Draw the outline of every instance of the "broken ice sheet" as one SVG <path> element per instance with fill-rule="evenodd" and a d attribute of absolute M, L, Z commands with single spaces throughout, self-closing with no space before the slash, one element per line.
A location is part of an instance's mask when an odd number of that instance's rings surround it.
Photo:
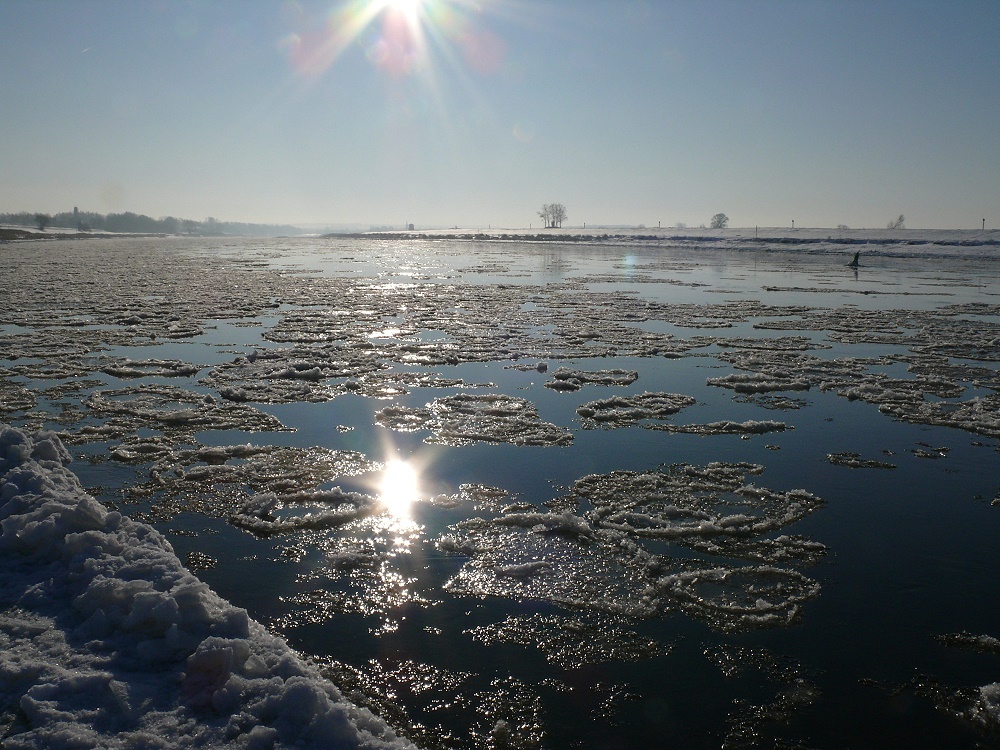
<path fill-rule="evenodd" d="M 585 385 L 626 386 L 636 381 L 640 375 L 635 371 L 616 369 L 593 371 L 586 371 L 564 367 L 559 367 L 552 374 L 552 380 L 544 383 L 545 387 L 558 391 L 578 391 Z"/>
<path fill-rule="evenodd" d="M 789 723 L 799 712 L 815 703 L 820 695 L 819 688 L 805 676 L 802 666 L 789 659 L 779 658 L 767 649 L 725 644 L 704 649 L 705 656 L 720 669 L 727 679 L 742 678 L 747 671 L 754 670 L 778 685 L 773 701 L 754 704 L 741 700 L 736 700 L 727 720 L 728 732 L 722 747 L 728 749 L 766 747 L 773 741 L 772 727 Z"/>
<path fill-rule="evenodd" d="M 693 397 L 681 394 L 657 392 L 647 392 L 631 396 L 616 396 L 589 402 L 576 408 L 585 429 L 593 429 L 598 427 L 613 428 L 625 427 L 647 420 L 664 420 L 683 409 L 697 402 Z"/>
<path fill-rule="evenodd" d="M 541 697 L 536 688 L 512 676 L 497 677 L 486 684 L 474 673 L 450 670 L 410 660 L 371 660 L 360 668 L 329 659 L 319 663 L 320 670 L 357 704 L 368 708 L 400 729 L 401 733 L 422 747 L 435 750 L 472 747 L 499 750 L 511 748 L 538 750 L 545 748 L 546 733 Z"/>
<path fill-rule="evenodd" d="M 133 497 L 151 496 L 154 501 L 150 511 L 155 519 L 169 519 L 181 512 L 198 512 L 211 517 L 229 518 L 248 513 L 248 504 L 259 494 L 271 493 L 281 504 L 303 503 L 302 494 L 342 477 L 352 477 L 372 471 L 379 465 L 358 452 L 317 448 L 295 448 L 272 446 L 239 445 L 185 448 L 175 448 L 169 440 L 155 437 L 129 440 L 111 452 L 111 458 L 128 463 L 150 463 L 148 480 L 129 489 Z M 244 529 L 269 528 L 262 517 L 252 521 L 246 518 Z M 261 510 L 263 505 L 255 500 L 252 510 Z"/>
<path fill-rule="evenodd" d="M 569 497 L 590 504 L 594 509 L 585 515 L 595 528 L 613 529 L 633 536 L 675 540 L 682 545 L 688 539 L 721 536 L 747 537 L 776 530 L 807 516 L 822 505 L 822 500 L 803 490 L 777 492 L 745 483 L 746 474 L 759 475 L 765 470 L 761 465 L 744 463 L 734 464 L 715 463 L 702 467 L 680 464 L 658 471 L 636 472 L 622 471 L 580 478 L 570 487 Z"/>
<path fill-rule="evenodd" d="M 464 632 L 478 642 L 488 646 L 498 643 L 511 643 L 536 647 L 545 654 L 547 661 L 565 669 L 579 668 L 586 665 L 612 661 L 638 661 L 661 657 L 670 653 L 672 646 L 642 636 L 627 627 L 627 620 L 610 618 L 534 614 L 530 616 L 511 616 L 499 623 L 472 628 Z"/>
<path fill-rule="evenodd" d="M 137 433 L 142 428 L 161 429 L 177 442 L 192 442 L 195 434 L 206 430 L 289 431 L 279 420 L 247 405 L 220 402 L 212 395 L 199 393 L 170 385 L 143 384 L 124 388 L 94 391 L 83 400 L 93 417 L 104 420 L 98 433 L 102 439 L 120 438 Z M 65 436 L 71 442 L 84 442 L 94 433 L 85 427 Z"/>
<path fill-rule="evenodd" d="M 781 493 L 744 483 L 745 475 L 762 473 L 760 465 L 715 463 L 704 467 L 680 465 L 656 472 L 621 472 L 583 477 L 572 485 L 564 499 L 552 504 L 562 512 L 544 512 L 516 506 L 494 518 L 472 518 L 454 525 L 436 541 L 439 549 L 469 558 L 444 587 L 453 594 L 551 602 L 571 609 L 644 618 L 679 610 L 724 632 L 785 625 L 797 619 L 803 604 L 819 594 L 819 584 L 797 571 L 776 567 L 773 562 L 808 564 L 819 559 L 826 548 L 799 537 L 760 538 L 808 515 L 822 505 L 822 500 L 800 489 Z M 648 539 L 707 553 L 722 552 L 724 559 L 743 558 L 761 562 L 757 565 L 704 564 L 711 561 L 679 561 L 647 550 Z"/>
<path fill-rule="evenodd" d="M 872 459 L 863 459 L 859 453 L 855 452 L 841 452 L 827 454 L 827 460 L 834 465 L 843 466 L 851 468 L 864 468 L 897 469 L 896 465 L 891 463 Z"/>
<path fill-rule="evenodd" d="M 656 581 L 657 592 L 686 614 L 704 621 L 714 629 L 726 632 L 736 632 L 751 629 L 790 625 L 800 616 L 802 605 L 819 594 L 819 583 L 794 570 L 763 565 L 754 567 L 734 568 L 695 569 L 661 577 Z"/>
<path fill-rule="evenodd" d="M 649 617 L 655 613 L 658 604 L 645 594 L 649 585 L 642 560 L 634 560 L 616 550 L 614 543 L 583 545 L 556 530 L 548 534 L 542 519 L 518 518 L 519 523 L 510 525 L 478 519 L 462 522 L 453 532 L 442 535 L 436 544 L 443 551 L 469 556 L 457 574 L 444 584 L 445 591 L 458 596 L 492 596 L 518 600 L 552 602 L 570 608 L 590 610 L 636 617 Z"/>
<path fill-rule="evenodd" d="M 458 446 L 467 445 L 475 442 L 506 443 L 522 446 L 566 446 L 572 443 L 573 437 L 571 433 L 550 423 L 541 420 L 534 404 L 524 399 L 500 394 L 459 394 L 437 399 L 423 407 L 389 406 L 376 413 L 376 422 L 384 427 L 399 431 L 430 430 L 433 434 L 424 442 Z"/>

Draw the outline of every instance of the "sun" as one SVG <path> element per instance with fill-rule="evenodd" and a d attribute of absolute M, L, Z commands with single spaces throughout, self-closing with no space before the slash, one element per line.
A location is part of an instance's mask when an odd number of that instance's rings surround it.
<path fill-rule="evenodd" d="M 389 9 L 407 14 L 417 14 L 425 4 L 426 0 L 383 0 L 384 7 Z"/>

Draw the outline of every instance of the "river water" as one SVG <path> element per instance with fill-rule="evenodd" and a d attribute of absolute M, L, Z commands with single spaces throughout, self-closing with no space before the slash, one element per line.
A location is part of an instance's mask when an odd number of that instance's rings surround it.
<path fill-rule="evenodd" d="M 797 253 L 765 245 L 752 252 L 669 245 L 350 239 L 93 240 L 5 245 L 0 323 L 0 421 L 57 430 L 78 459 L 72 468 L 97 499 L 158 528 L 200 578 L 318 663 L 343 690 L 426 747 L 968 747 L 996 743 L 1000 597 L 994 554 L 1000 525 L 1000 373 L 1000 275 L 991 260 L 866 254 L 859 269 L 845 266 L 853 253 Z"/>

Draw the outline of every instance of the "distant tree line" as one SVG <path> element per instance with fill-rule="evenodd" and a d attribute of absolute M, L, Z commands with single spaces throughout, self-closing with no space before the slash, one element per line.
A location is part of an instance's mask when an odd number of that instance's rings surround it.
<path fill-rule="evenodd" d="M 0 213 L 0 223 L 21 226 L 33 226 L 43 230 L 48 227 L 70 228 L 80 231 L 103 231 L 128 233 L 273 236 L 300 233 L 301 229 L 288 225 L 274 225 L 219 221 L 211 216 L 200 222 L 168 216 L 156 218 L 131 212 L 104 214 L 86 211 L 68 211 L 52 215 L 30 212 Z"/>

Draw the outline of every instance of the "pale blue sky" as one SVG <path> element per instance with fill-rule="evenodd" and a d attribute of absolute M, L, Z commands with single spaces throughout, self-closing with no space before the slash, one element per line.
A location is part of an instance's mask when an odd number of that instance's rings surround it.
<path fill-rule="evenodd" d="M 1000 2 L 793 0 L 696 2 L 692 0 L 410 0 L 354 26 L 387 0 L 307 2 L 172 0 L 1 0 L 0 16 L 0 211 L 82 209 L 277 223 L 415 224 L 419 226 L 526 227 L 544 201 L 565 204 L 570 224 L 703 224 L 721 210 L 734 225 L 880 227 L 902 212 L 911 228 L 973 228 L 1000 225 Z"/>

